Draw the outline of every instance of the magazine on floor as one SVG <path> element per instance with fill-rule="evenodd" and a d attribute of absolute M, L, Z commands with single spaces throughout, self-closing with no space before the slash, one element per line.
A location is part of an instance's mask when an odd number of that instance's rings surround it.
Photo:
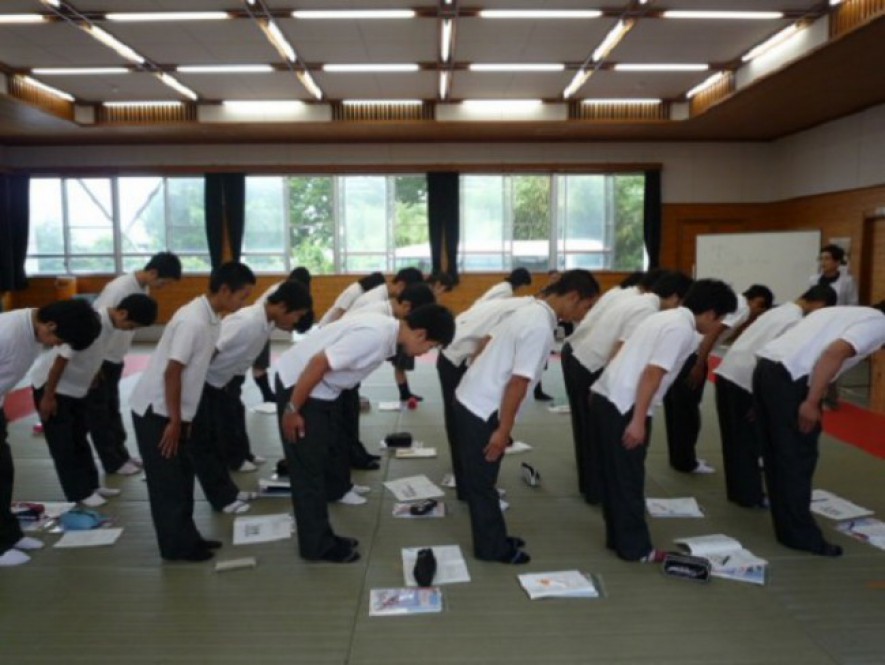
<path fill-rule="evenodd" d="M 422 514 L 415 514 L 412 509 L 416 502 L 407 503 L 403 502 L 399 502 L 394 504 L 392 512 L 393 517 L 400 518 L 414 519 L 437 518 L 441 518 L 445 517 L 445 504 L 442 502 L 438 502 L 428 511 Z"/>
<path fill-rule="evenodd" d="M 445 495 L 441 488 L 430 481 L 428 477 L 424 475 L 418 475 L 416 476 L 406 477 L 384 482 L 385 487 L 394 495 L 397 500 L 403 502 L 416 501 L 431 498 L 441 498 Z"/>
<path fill-rule="evenodd" d="M 855 519 L 868 516 L 873 515 L 873 511 L 857 505 L 832 493 L 825 490 L 813 490 L 810 508 L 812 512 L 827 518 L 839 521 Z"/>
<path fill-rule="evenodd" d="M 723 534 L 712 534 L 714 535 L 680 538 L 673 541 L 679 545 L 691 554 L 705 558 L 711 563 L 713 576 L 721 578 L 761 585 L 765 585 L 768 562 L 758 557 L 744 548 L 739 541 Z"/>
<path fill-rule="evenodd" d="M 372 589 L 370 593 L 369 616 L 399 616 L 415 614 L 438 613 L 442 611 L 442 591 L 436 587 L 416 587 L 414 588 L 390 588 Z"/>
<path fill-rule="evenodd" d="M 680 497 L 678 498 L 646 498 L 646 506 L 649 516 L 663 518 L 702 518 L 705 516 L 694 497 Z"/>
<path fill-rule="evenodd" d="M 601 595 L 591 576 L 576 570 L 566 570 L 549 572 L 522 574 L 518 575 L 519 582 L 528 595 L 530 599 L 561 598 L 597 598 Z"/>
<path fill-rule="evenodd" d="M 865 542 L 881 550 L 885 550 L 885 523 L 873 517 L 865 517 L 857 519 L 845 521 L 836 525 L 837 530 L 860 541 Z"/>

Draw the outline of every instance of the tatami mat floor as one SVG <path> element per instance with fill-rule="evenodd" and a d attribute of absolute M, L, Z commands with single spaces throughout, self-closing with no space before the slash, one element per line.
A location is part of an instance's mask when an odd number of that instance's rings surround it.
<path fill-rule="evenodd" d="M 505 514 L 511 532 L 525 538 L 534 561 L 522 569 L 472 559 L 466 507 L 447 495 L 448 516 L 443 520 L 396 520 L 390 516 L 393 499 L 380 484 L 386 479 L 424 473 L 437 482 L 449 468 L 435 368 L 421 361 L 411 379 L 413 390 L 427 398 L 415 412 L 363 414 L 363 441 L 373 446 L 386 432 L 405 429 L 441 451 L 438 459 L 384 461 L 381 471 L 355 473 L 356 481 L 373 487 L 366 506 L 331 506 L 336 531 L 360 538 L 363 559 L 354 565 L 308 564 L 296 557 L 294 540 L 238 548 L 231 545 L 231 517 L 213 514 L 199 492 L 196 519 L 205 535 L 226 541 L 219 558 L 257 556 L 257 568 L 215 574 L 212 564 L 162 564 L 157 552 L 143 482 L 136 477 L 108 479 L 124 493 L 103 508 L 125 531 L 113 547 L 37 552 L 29 565 L 0 571 L 0 663 L 24 663 L 269 663 L 389 665 L 423 663 L 493 664 L 638 663 L 662 665 L 761 664 L 885 664 L 885 552 L 841 536 L 829 521 L 822 527 L 847 551 L 843 559 L 829 560 L 795 553 L 775 543 L 767 513 L 739 509 L 724 501 L 722 475 L 687 476 L 668 469 L 662 418 L 657 420 L 647 464 L 649 496 L 695 496 L 706 512 L 705 520 L 654 520 L 651 525 L 656 542 L 665 548 L 678 536 L 727 533 L 770 562 L 769 583 L 762 587 L 721 580 L 703 585 L 666 578 L 653 566 L 623 563 L 603 548 L 601 512 L 577 498 L 568 416 L 550 414 L 543 403 L 530 402 L 516 434 L 535 449 L 505 459 L 500 476 L 512 508 Z M 368 597 L 371 588 L 402 585 L 400 547 L 459 543 L 465 554 L 472 582 L 444 587 L 443 614 L 394 618 L 369 618 Z M 885 515 L 884 461 L 824 436 L 816 484 Z M 32 418 L 9 425 L 17 473 L 15 497 L 20 500 L 59 500 L 63 498 L 43 440 L 31 435 Z M 576 568 L 598 575 L 606 592 L 603 599 L 529 601 L 516 580 L 516 573 Z M 248 414 L 254 449 L 273 461 L 281 455 L 273 417 Z M 701 452 L 715 467 L 721 464 L 711 387 L 707 386 Z M 372 401 L 395 399 L 390 367 L 381 367 L 362 387 Z M 543 486 L 533 490 L 519 480 L 519 462 L 533 463 L 543 473 Z M 544 377 L 545 390 L 564 402 L 559 364 L 553 361 Z M 254 515 L 290 511 L 288 499 L 268 498 L 253 503 Z M 258 477 L 272 472 L 268 464 L 257 473 L 236 475 L 242 489 L 255 489 Z M 258 394 L 249 381 L 245 398 L 253 406 Z M 123 382 L 127 392 L 136 378 Z"/>

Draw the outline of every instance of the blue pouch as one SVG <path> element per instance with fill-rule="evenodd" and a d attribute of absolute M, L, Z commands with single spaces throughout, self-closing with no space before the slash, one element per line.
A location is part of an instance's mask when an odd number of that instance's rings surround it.
<path fill-rule="evenodd" d="M 73 509 L 60 516 L 59 521 L 65 531 L 72 530 L 88 530 L 97 528 L 109 522 L 109 518 L 93 510 L 79 509 Z"/>

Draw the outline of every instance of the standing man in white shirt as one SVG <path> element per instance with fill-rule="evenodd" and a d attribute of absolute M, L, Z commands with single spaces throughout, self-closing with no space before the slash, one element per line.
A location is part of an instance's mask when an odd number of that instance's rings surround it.
<path fill-rule="evenodd" d="M 130 397 L 135 432 L 145 469 L 151 511 L 161 556 L 168 561 L 205 561 L 213 556 L 212 550 L 221 546 L 220 542 L 202 538 L 193 521 L 194 470 L 188 450 L 191 426 L 200 400 L 207 372 L 220 332 L 220 315 L 239 310 L 248 299 L 256 280 L 251 270 L 243 263 L 229 262 L 213 269 L 209 279 L 208 292 L 180 308 L 167 325 L 147 368 L 142 374 Z"/>
<path fill-rule="evenodd" d="M 759 360 L 753 376 L 753 390 L 760 427 L 765 475 L 776 539 L 785 546 L 823 556 L 836 557 L 842 555 L 842 547 L 826 541 L 810 510 L 812 481 L 818 458 L 818 441 L 821 430 L 821 403 L 828 385 L 848 369 L 885 345 L 885 300 L 874 307 L 841 306 L 822 309 L 810 314 L 786 333 L 764 346 L 757 354 Z"/>
<path fill-rule="evenodd" d="M 501 282 L 491 287 L 476 300 L 474 304 L 490 300 L 513 297 L 520 288 L 531 285 L 532 281 L 532 275 L 525 267 L 520 267 L 511 271 L 509 275 Z"/>
<path fill-rule="evenodd" d="M 756 365 L 756 351 L 794 326 L 806 315 L 823 307 L 834 306 L 837 294 L 828 286 L 814 286 L 806 291 L 794 302 L 787 303 L 762 314 L 732 345 L 716 370 L 715 393 L 723 456 L 723 465 L 727 499 L 743 507 L 763 508 L 767 505 L 759 462 L 761 452 L 753 403 L 752 375 Z"/>
<path fill-rule="evenodd" d="M 330 524 L 327 505 L 328 496 L 327 483 L 337 481 L 328 474 L 342 467 L 329 457 L 347 455 L 342 424 L 341 392 L 357 385 L 395 352 L 398 344 L 410 355 L 420 355 L 435 347 L 450 342 L 454 332 L 454 320 L 449 309 L 433 304 L 415 309 L 402 322 L 380 313 L 349 317 L 324 327 L 287 351 L 278 361 L 276 388 L 281 435 L 290 473 L 292 498 L 296 519 L 299 554 L 306 560 L 350 563 L 360 559 L 356 539 L 336 535 Z"/>
<path fill-rule="evenodd" d="M 56 346 L 67 343 L 74 350 L 86 349 L 98 336 L 102 328 L 97 313 L 83 300 L 69 300 L 54 303 L 40 308 L 27 308 L 0 313 L 0 567 L 10 567 L 26 563 L 31 559 L 25 551 L 41 549 L 44 545 L 40 540 L 24 535 L 17 519 L 11 512 L 14 478 L 14 465 L 7 437 L 7 423 L 3 404 L 6 397 L 25 376 L 43 346 Z"/>
<path fill-rule="evenodd" d="M 680 307 L 653 314 L 644 320 L 626 341 L 591 389 L 590 424 L 597 442 L 602 484 L 602 501 L 606 532 L 605 544 L 623 560 L 655 562 L 662 557 L 653 546 L 645 517 L 645 463 L 650 435 L 651 418 L 655 407 L 662 403 L 664 396 L 687 359 L 698 346 L 698 333 L 705 334 L 717 327 L 723 316 L 736 309 L 736 296 L 729 286 L 718 280 L 703 279 L 696 282 L 687 293 Z"/>
<path fill-rule="evenodd" d="M 563 273 L 560 279 L 546 287 L 534 301 L 517 310 L 490 332 L 491 338 L 462 378 L 455 394 L 455 423 L 463 476 L 457 482 L 469 506 L 474 554 L 478 559 L 509 564 L 524 564 L 530 561 L 523 539 L 508 534 L 495 487 L 503 454 L 509 442 L 519 408 L 532 385 L 538 381 L 554 343 L 554 331 L 559 320 L 579 322 L 598 298 L 599 286 L 590 272 L 585 270 L 571 270 Z"/>
<path fill-rule="evenodd" d="M 106 473 L 118 473 L 124 475 L 131 475 L 139 472 L 141 466 L 130 455 L 125 444 L 127 436 L 123 423 L 120 404 L 119 385 L 123 370 L 125 356 L 130 350 L 135 332 L 127 331 L 116 331 L 107 347 L 101 370 L 87 397 L 87 422 L 92 441 Z M 179 259 L 173 252 L 161 252 L 151 257 L 142 270 L 119 276 L 105 286 L 92 306 L 98 311 L 110 307 L 117 307 L 122 299 L 129 295 L 156 292 L 181 279 L 182 267 Z"/>
<path fill-rule="evenodd" d="M 825 285 L 830 287 L 837 293 L 837 305 L 858 305 L 858 295 L 856 283 L 846 266 L 846 254 L 843 248 L 834 244 L 828 244 L 821 249 L 819 257 L 820 271 L 810 278 L 810 285 Z"/>
<path fill-rule="evenodd" d="M 423 273 L 416 267 L 407 267 L 398 271 L 389 283 L 385 281 L 359 295 L 347 311 L 354 312 L 371 303 L 386 302 L 389 298 L 399 296 L 407 286 L 422 282 L 424 278 Z"/>

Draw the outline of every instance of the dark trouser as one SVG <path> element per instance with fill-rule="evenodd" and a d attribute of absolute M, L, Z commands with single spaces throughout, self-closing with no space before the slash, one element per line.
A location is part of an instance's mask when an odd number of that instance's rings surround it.
<path fill-rule="evenodd" d="M 614 550 L 620 558 L 630 561 L 637 561 L 648 555 L 653 548 L 645 516 L 645 461 L 650 437 L 651 419 L 646 417 L 646 442 L 630 450 L 624 447 L 622 440 L 625 430 L 633 416 L 632 408 L 627 414 L 621 414 L 612 402 L 598 394 L 593 394 L 589 402 L 590 426 L 595 432 L 602 483 L 602 496 L 603 512 L 606 528 L 606 547 Z"/>
<path fill-rule="evenodd" d="M 215 408 L 212 416 L 218 441 L 227 467 L 232 470 L 238 470 L 244 462 L 253 460 L 246 424 L 246 417 L 245 408 L 241 399 L 242 388 L 246 376 L 234 376 L 224 388 L 219 391 L 213 404 Z"/>
<path fill-rule="evenodd" d="M 588 503 L 597 504 L 601 499 L 601 483 L 599 470 L 596 460 L 597 455 L 591 429 L 588 425 L 588 401 L 590 394 L 590 389 L 603 371 L 591 372 L 575 358 L 570 344 L 566 343 L 562 348 L 561 361 L 565 387 L 569 403 L 575 453 L 579 490 Z"/>
<path fill-rule="evenodd" d="M 440 382 L 444 411 L 445 430 L 450 450 L 453 472 L 456 484 L 456 492 L 458 500 L 464 500 L 465 496 L 461 484 L 461 478 L 463 474 L 459 448 L 456 444 L 456 428 L 454 412 L 455 391 L 461 379 L 468 369 L 466 363 L 456 366 L 440 352 L 437 358 L 436 366 Z"/>
<path fill-rule="evenodd" d="M 758 461 L 761 454 L 757 426 L 753 412 L 753 395 L 736 384 L 721 376 L 717 376 L 715 384 L 716 403 L 721 437 L 726 494 L 728 500 L 745 507 L 758 507 L 763 503 L 764 495 L 762 476 Z"/>
<path fill-rule="evenodd" d="M 98 472 L 87 437 L 86 412 L 85 398 L 74 398 L 64 395 L 56 394 L 57 409 L 55 415 L 42 422 L 46 441 L 64 493 L 68 501 L 78 502 L 90 496 L 99 486 Z M 34 402 L 39 412 L 40 403 L 45 391 L 41 388 L 33 391 Z"/>
<path fill-rule="evenodd" d="M 106 473 L 114 473 L 131 458 L 125 445 L 126 435 L 120 412 L 119 397 L 119 383 L 123 367 L 122 363 L 118 364 L 104 361 L 95 381 L 86 396 L 86 421 L 92 443 Z"/>
<path fill-rule="evenodd" d="M 268 340 L 252 364 L 252 367 L 261 370 L 267 370 L 270 365 L 270 341 Z"/>
<path fill-rule="evenodd" d="M 202 539 L 193 521 L 194 495 L 194 471 L 188 449 L 189 445 L 188 436 L 189 425 L 182 425 L 182 433 L 177 454 L 170 458 L 163 457 L 159 445 L 168 422 L 168 418 L 155 414 L 150 407 L 143 417 L 133 413 L 133 425 L 146 476 L 151 512 L 161 556 L 170 560 L 186 556 L 197 550 Z"/>
<path fill-rule="evenodd" d="M 808 395 L 807 376 L 794 381 L 783 365 L 760 358 L 753 376 L 753 388 L 764 462 L 764 469 L 776 539 L 788 547 L 815 552 L 820 550 L 825 544 L 823 536 L 810 511 L 812 480 L 818 457 L 818 440 L 820 433 L 820 424 L 806 435 L 798 430 L 798 408 Z"/>
<path fill-rule="evenodd" d="M 664 398 L 664 407 L 670 467 L 682 472 L 692 472 L 697 466 L 696 448 L 701 426 L 700 406 L 706 381 L 706 364 L 704 368 L 704 377 L 697 388 L 691 388 L 686 381 L 697 360 L 697 354 L 692 354 L 688 358 Z"/>
<path fill-rule="evenodd" d="M 10 448 L 7 438 L 7 425 L 5 413 L 0 406 L 0 554 L 4 553 L 15 545 L 24 535 L 16 517 L 12 515 L 10 508 L 12 500 L 14 480 L 14 467 Z"/>
<path fill-rule="evenodd" d="M 499 560 L 512 554 L 513 549 L 507 538 L 507 528 L 500 508 L 499 497 L 496 487 L 502 456 L 495 462 L 487 462 L 483 452 L 498 424 L 496 413 L 486 422 L 476 416 L 455 399 L 454 410 L 457 439 L 462 467 L 462 478 L 457 481 L 468 504 L 470 515 L 474 554 L 478 559 L 493 561 Z"/>
<path fill-rule="evenodd" d="M 344 449 L 347 455 L 347 468 L 364 468 L 374 460 L 360 440 L 359 431 L 360 409 L 359 386 L 349 389 L 343 390 L 339 398 L 342 406 L 342 424 L 345 441 Z"/>
<path fill-rule="evenodd" d="M 239 489 L 232 479 L 223 452 L 219 432 L 227 427 L 231 414 L 226 412 L 223 394 L 224 390 L 205 384 L 197 410 L 193 420 L 187 452 L 190 456 L 194 471 L 206 497 L 214 510 L 219 511 L 236 500 Z"/>
<path fill-rule="evenodd" d="M 330 471 L 342 466 L 340 460 L 329 459 L 343 454 L 346 459 L 344 434 L 341 424 L 342 401 L 328 401 L 309 398 L 300 411 L 305 423 L 305 435 L 294 442 L 287 441 L 281 430 L 281 439 L 288 465 L 291 484 L 291 493 L 297 527 L 297 536 L 300 556 L 309 560 L 316 560 L 331 552 L 336 545 L 336 538 L 330 523 L 328 511 Z M 285 389 L 277 378 L 276 391 L 279 421 L 283 418 L 285 406 L 291 397 L 292 388 Z"/>

